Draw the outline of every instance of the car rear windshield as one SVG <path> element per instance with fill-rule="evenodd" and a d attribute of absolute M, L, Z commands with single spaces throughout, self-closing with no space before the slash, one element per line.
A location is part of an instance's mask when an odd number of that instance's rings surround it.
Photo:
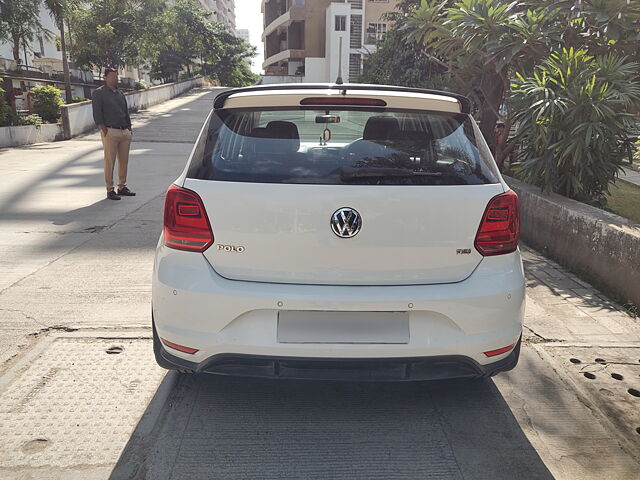
<path fill-rule="evenodd" d="M 206 133 L 196 148 L 188 173 L 189 178 L 239 182 L 304 184 L 403 185 L 468 185 L 497 183 L 498 179 L 491 166 L 493 160 L 483 156 L 477 145 L 471 118 L 465 114 L 413 111 L 318 110 L 302 109 L 237 109 L 217 110 L 212 113 Z"/>

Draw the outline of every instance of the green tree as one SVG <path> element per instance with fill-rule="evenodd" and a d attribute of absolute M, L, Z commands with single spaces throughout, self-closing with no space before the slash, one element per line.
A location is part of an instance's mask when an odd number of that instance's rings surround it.
<path fill-rule="evenodd" d="M 12 52 L 14 60 L 19 63 L 21 62 L 20 55 L 20 48 L 24 47 L 35 38 L 36 34 L 41 33 L 45 33 L 39 20 L 39 15 L 40 0 L 6 0 L 0 3 L 0 40 L 8 40 L 12 45 Z"/>
<path fill-rule="evenodd" d="M 528 74 L 553 51 L 569 48 L 584 49 L 594 55 L 621 54 L 640 61 L 638 45 L 640 38 L 640 2 L 620 0 L 526 0 L 515 2 L 501 0 L 401 0 L 398 11 L 388 16 L 396 23 L 386 41 L 365 63 L 364 81 L 433 87 L 462 93 L 470 97 L 476 106 L 481 130 L 490 143 L 494 145 L 500 167 L 514 147 L 515 143 L 495 145 L 493 136 L 496 121 L 504 121 L 506 130 L 511 128 L 513 109 L 510 105 L 511 83 L 515 71 Z M 412 42 L 418 43 L 422 48 L 413 47 Z"/>
<path fill-rule="evenodd" d="M 72 103 L 72 96 L 69 69 L 67 51 L 65 29 L 64 25 L 66 16 L 70 13 L 70 9 L 78 6 L 78 1 L 74 0 L 43 0 L 43 4 L 50 14 L 59 29 L 60 37 L 60 43 L 63 65 L 63 71 L 65 87 L 65 95 L 67 103 Z"/>
<path fill-rule="evenodd" d="M 3 80 L 0 76 L 0 126 L 5 126 L 9 124 L 10 118 L 10 108 L 6 99 L 6 91 L 2 88 Z"/>
<path fill-rule="evenodd" d="M 202 56 L 202 63 L 201 70 L 204 75 L 216 78 L 222 86 L 239 87 L 255 84 L 259 78 L 251 71 L 249 60 L 256 55 L 256 49 L 241 39 L 229 33 L 219 24 L 208 24 L 209 35 L 207 35 Z"/>
<path fill-rule="evenodd" d="M 463 0 L 456 2 L 444 2 L 433 0 L 422 0 L 420 6 L 407 16 L 404 25 L 410 39 L 424 43 L 431 53 L 430 58 L 446 70 L 448 82 L 457 90 L 471 97 L 478 108 L 477 114 L 481 132 L 493 144 L 494 130 L 497 119 L 506 120 L 501 112 L 503 105 L 508 104 L 511 76 L 514 70 L 527 71 L 548 54 L 561 42 L 560 30 L 555 19 L 545 7 L 529 8 L 522 2 L 507 3 L 502 0 Z"/>
<path fill-rule="evenodd" d="M 101 70 L 106 66 L 122 67 L 128 64 L 136 64 L 140 62 L 140 52 L 141 40 L 145 32 L 164 4 L 164 0 L 90 0 L 85 6 L 74 11 L 72 20 L 74 37 L 74 56 L 77 65 L 89 68 L 96 67 Z"/>
<path fill-rule="evenodd" d="M 405 34 L 400 30 L 392 28 L 388 33 L 384 42 L 379 45 L 377 52 L 364 58 L 363 72 L 358 81 L 364 83 L 394 85 L 422 88 L 442 88 L 448 90 L 455 86 L 449 84 L 449 76 L 446 68 L 431 59 L 424 44 L 408 40 Z"/>
<path fill-rule="evenodd" d="M 208 34 L 207 27 L 207 11 L 200 8 L 197 3 L 189 0 L 178 0 L 165 8 L 151 20 L 142 42 L 142 55 L 150 62 L 152 77 L 165 80 L 177 80 L 180 73 L 185 67 L 190 75 L 197 59 L 201 57 L 205 40 L 204 36 Z"/>
<path fill-rule="evenodd" d="M 165 8 L 158 16 L 151 20 L 151 24 L 142 42 L 142 55 L 148 60 L 153 78 L 175 81 L 186 68 L 187 76 L 198 73 L 217 79 L 224 85 L 239 86 L 255 83 L 257 77 L 251 73 L 247 60 L 255 55 L 255 49 L 229 33 L 224 24 L 207 20 L 208 12 L 198 7 L 196 3 L 189 0 L 179 0 Z"/>
<path fill-rule="evenodd" d="M 57 121 L 60 117 L 60 107 L 65 104 L 61 96 L 62 92 L 58 89 L 50 85 L 40 85 L 33 88 L 32 91 L 34 95 L 33 104 L 33 110 L 38 115 L 46 122 L 53 123 Z"/>
<path fill-rule="evenodd" d="M 633 61 L 640 61 L 640 50 L 637 46 L 640 42 L 640 3 L 636 0 L 588 0 L 572 1 L 543 0 L 548 11 L 555 14 L 557 21 L 566 26 L 563 35 L 563 45 L 568 48 L 586 49 L 590 55 L 602 55 L 613 53 L 626 56 Z"/>
<path fill-rule="evenodd" d="M 632 158 L 634 137 L 632 133 L 637 121 L 633 113 L 640 108 L 640 82 L 636 79 L 640 66 L 614 54 L 595 57 L 588 54 L 586 50 L 564 49 L 553 53 L 529 76 L 518 75 L 513 87 L 514 93 L 515 118 L 519 126 L 516 139 L 522 147 L 517 156 L 517 171 L 523 180 L 539 186 L 546 192 L 556 192 L 574 199 L 602 204 L 609 185 L 615 178 L 623 160 Z"/>

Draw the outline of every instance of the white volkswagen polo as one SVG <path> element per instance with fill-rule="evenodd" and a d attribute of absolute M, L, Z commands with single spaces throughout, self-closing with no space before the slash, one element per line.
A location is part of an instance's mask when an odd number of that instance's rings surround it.
<path fill-rule="evenodd" d="M 163 231 L 156 252 L 153 281 L 154 350 L 160 366 L 187 372 L 295 378 L 375 380 L 412 380 L 488 376 L 513 368 L 518 360 L 524 308 L 524 277 L 519 249 L 519 200 L 501 177 L 483 137 L 471 115 L 467 98 L 446 92 L 372 85 L 294 84 L 228 90 L 217 97 L 184 171 L 166 193 Z"/>

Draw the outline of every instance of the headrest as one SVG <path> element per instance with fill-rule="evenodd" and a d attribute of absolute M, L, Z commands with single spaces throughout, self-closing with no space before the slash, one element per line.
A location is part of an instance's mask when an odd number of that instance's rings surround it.
<path fill-rule="evenodd" d="M 388 139 L 396 132 L 400 129 L 400 126 L 397 118 L 386 116 L 375 116 L 368 119 L 363 132 L 363 140 L 383 141 Z"/>
<path fill-rule="evenodd" d="M 391 133 L 388 140 L 393 148 L 407 152 L 416 152 L 428 150 L 433 146 L 433 141 L 426 132 L 411 130 L 398 130 Z"/>
<path fill-rule="evenodd" d="M 258 154 L 283 154 L 297 152 L 300 147 L 300 141 L 297 127 L 293 122 L 279 121 L 272 121 L 265 127 L 254 128 L 249 135 L 254 139 L 252 143 L 252 150 Z"/>
<path fill-rule="evenodd" d="M 253 129 L 252 130 L 249 136 L 255 138 L 267 138 L 267 129 L 263 127 L 258 127 Z"/>
<path fill-rule="evenodd" d="M 297 126 L 294 123 L 286 121 L 272 121 L 268 123 L 266 128 L 269 133 L 269 138 L 291 139 L 295 139 L 299 140 L 299 135 Z"/>

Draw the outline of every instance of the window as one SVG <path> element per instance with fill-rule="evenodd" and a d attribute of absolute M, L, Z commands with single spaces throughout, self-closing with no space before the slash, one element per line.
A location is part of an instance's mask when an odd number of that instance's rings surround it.
<path fill-rule="evenodd" d="M 362 47 L 362 15 L 351 15 L 350 36 L 350 48 L 357 49 Z"/>
<path fill-rule="evenodd" d="M 349 61 L 349 72 L 350 82 L 355 81 L 361 75 L 362 57 L 360 54 L 350 54 Z"/>
<path fill-rule="evenodd" d="M 471 117 L 467 115 L 424 111 L 364 110 L 261 109 L 217 110 L 212 116 L 206 134 L 199 140 L 187 176 L 194 179 L 239 182 L 344 185 L 460 185 L 498 183 L 490 165 L 492 160 L 478 149 Z M 328 123 L 321 120 L 331 115 L 335 121 Z"/>
<path fill-rule="evenodd" d="M 346 31 L 346 16 L 337 15 L 336 17 L 335 15 L 335 31 Z"/>
<path fill-rule="evenodd" d="M 366 44 L 374 45 L 382 42 L 385 38 L 387 31 L 387 23 L 368 23 L 367 33 Z"/>

